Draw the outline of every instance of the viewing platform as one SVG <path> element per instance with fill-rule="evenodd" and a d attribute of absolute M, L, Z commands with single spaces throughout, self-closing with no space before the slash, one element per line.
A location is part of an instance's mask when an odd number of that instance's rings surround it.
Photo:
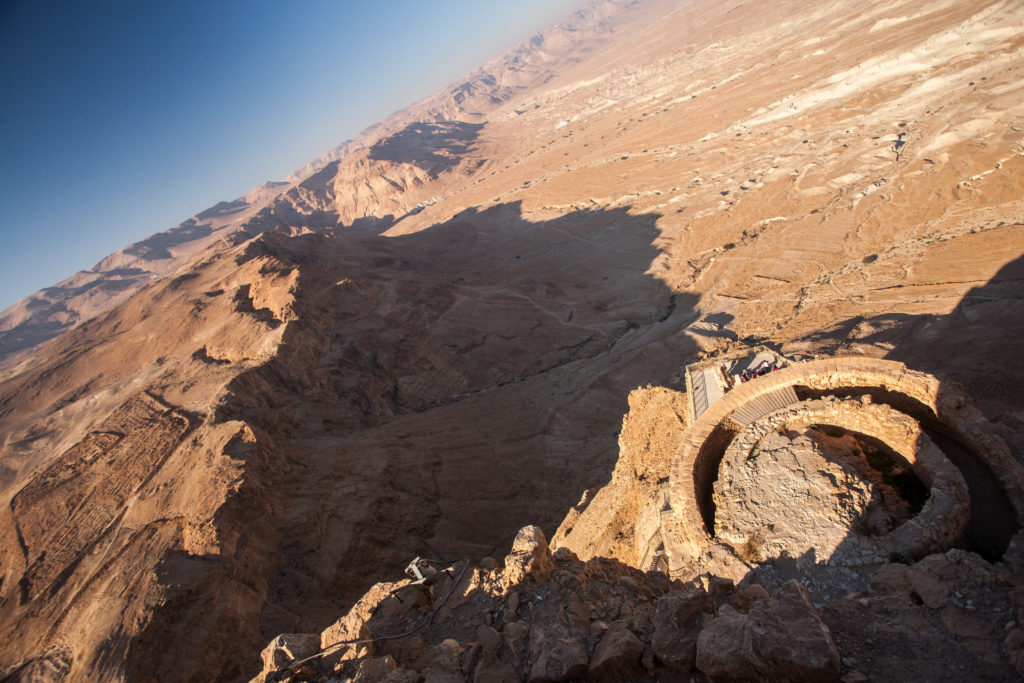
<path fill-rule="evenodd" d="M 746 381 L 789 366 L 792 361 L 764 346 L 759 346 L 739 350 L 686 366 L 685 374 L 691 421 L 697 419 L 729 391 Z M 745 426 L 771 411 L 782 408 L 799 400 L 791 388 L 786 387 L 781 391 L 761 397 L 755 402 L 745 406 L 743 411 L 733 416 L 741 426 Z"/>

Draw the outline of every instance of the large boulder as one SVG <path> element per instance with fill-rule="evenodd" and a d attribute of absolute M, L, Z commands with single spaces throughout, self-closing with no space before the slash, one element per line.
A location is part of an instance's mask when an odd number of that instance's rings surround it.
<path fill-rule="evenodd" d="M 915 597 L 929 608 L 938 609 L 946 605 L 948 598 L 948 587 L 935 576 L 933 572 L 928 570 L 923 561 L 911 567 L 901 564 L 891 564 L 881 567 L 871 578 L 872 589 L 880 593 L 897 596 L 909 603 Z"/>
<path fill-rule="evenodd" d="M 528 679 L 532 683 L 543 683 L 572 680 L 583 676 L 587 673 L 588 659 L 585 642 L 582 637 L 571 633 L 566 625 L 556 622 L 535 627 L 530 634 L 530 651 L 532 663 Z"/>
<path fill-rule="evenodd" d="M 418 673 L 397 666 L 394 658 L 389 655 L 381 658 L 370 658 L 362 660 L 351 683 L 416 683 L 422 678 Z"/>
<path fill-rule="evenodd" d="M 528 625 L 520 621 L 515 621 L 505 625 L 503 629 L 503 636 L 504 646 L 503 653 L 514 666 L 519 667 L 525 663 L 527 652 L 527 643 L 530 638 L 530 629 Z"/>
<path fill-rule="evenodd" d="M 757 673 L 752 661 L 752 654 L 749 637 L 749 617 L 725 605 L 717 617 L 711 620 L 698 636 L 696 643 L 695 664 L 698 669 L 713 678 L 757 678 Z"/>
<path fill-rule="evenodd" d="M 707 619 L 713 615 L 715 608 L 711 596 L 705 591 L 699 588 L 693 588 L 684 592 L 670 592 L 657 600 L 654 618 L 654 629 L 651 646 L 658 659 L 671 668 L 689 671 L 694 670 L 698 637 Z"/>
<path fill-rule="evenodd" d="M 805 589 L 795 579 L 784 584 L 770 599 L 754 603 L 749 612 L 750 643 L 754 653 L 763 663 L 757 666 L 758 670 L 768 678 L 796 680 L 820 680 L 838 678 L 840 671 L 840 658 L 829 630 L 812 606 Z"/>
<path fill-rule="evenodd" d="M 477 638 L 481 647 L 480 656 L 474 670 L 473 680 L 479 683 L 518 683 L 521 679 L 513 666 L 501 658 L 502 648 L 502 636 L 493 628 L 486 626 L 480 626 L 477 631 Z"/>
<path fill-rule="evenodd" d="M 340 643 L 351 641 L 364 641 L 337 648 L 323 658 L 325 665 L 331 666 L 341 661 L 346 661 L 373 656 L 372 634 L 367 624 L 374 614 L 389 607 L 391 603 L 399 603 L 391 591 L 401 583 L 380 582 L 374 585 L 352 606 L 347 614 L 323 630 L 320 635 L 320 647 L 324 649 L 330 648 Z"/>
<path fill-rule="evenodd" d="M 1008 633 L 1004 640 L 1004 647 L 1010 662 L 1017 672 L 1024 679 L 1024 631 L 1019 628 L 1013 628 Z"/>
<path fill-rule="evenodd" d="M 453 639 L 446 639 L 434 648 L 434 657 L 432 663 L 424 672 L 424 683 L 461 683 L 464 679 L 461 663 L 464 653 L 464 649 L 459 642 Z"/>
<path fill-rule="evenodd" d="M 588 670 L 588 678 L 599 680 L 625 680 L 643 676 L 645 671 L 641 662 L 645 646 L 624 623 L 617 623 L 612 625 L 604 634 L 594 650 Z"/>
<path fill-rule="evenodd" d="M 510 554 L 506 556 L 503 577 L 504 581 L 510 586 L 519 584 L 528 577 L 540 582 L 549 581 L 556 566 L 546 539 L 542 531 L 539 527 L 532 525 L 523 528 L 518 532 L 513 544 Z"/>
<path fill-rule="evenodd" d="M 787 583 L 770 598 L 755 602 L 746 616 L 726 606 L 698 636 L 696 663 L 700 670 L 712 677 L 739 678 L 763 677 L 771 679 L 800 680 L 831 680 L 839 677 L 840 659 L 830 632 L 810 603 L 805 589 L 793 579 Z"/>
<path fill-rule="evenodd" d="M 885 564 L 877 570 L 871 577 L 870 584 L 873 591 L 884 594 L 908 598 L 913 589 L 910 579 L 910 567 L 900 563 Z"/>

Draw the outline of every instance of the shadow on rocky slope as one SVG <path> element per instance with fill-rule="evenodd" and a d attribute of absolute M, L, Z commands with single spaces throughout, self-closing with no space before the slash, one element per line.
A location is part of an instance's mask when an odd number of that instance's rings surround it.
<path fill-rule="evenodd" d="M 209 223 L 200 223 L 194 218 L 186 221 L 177 227 L 164 232 L 155 234 L 144 240 L 135 243 L 125 248 L 124 253 L 148 260 L 171 259 L 172 255 L 168 248 L 183 244 L 206 236 L 212 233 L 213 229 Z"/>
<path fill-rule="evenodd" d="M 144 633 L 129 646 L 128 673 L 137 680 L 174 665 L 183 680 L 202 672 L 226 679 L 250 672 L 260 646 L 279 632 L 323 629 L 376 580 L 398 573 L 413 554 L 482 556 L 507 548 L 518 527 L 534 521 L 552 530 L 583 491 L 606 483 L 617 458 L 616 439 L 630 389 L 647 382 L 676 383 L 681 361 L 696 350 L 683 328 L 692 320 L 693 297 L 673 293 L 646 272 L 656 256 L 657 215 L 631 215 L 625 210 L 576 212 L 548 221 L 530 222 L 515 204 L 469 211 L 421 233 L 391 238 L 364 233 L 335 236 L 265 234 L 247 249 L 299 269 L 294 314 L 275 359 L 236 378 L 216 409 L 216 421 L 243 420 L 260 435 L 260 448 L 249 456 L 248 468 L 267 469 L 253 458 L 274 460 L 273 476 L 247 479 L 217 523 L 244 538 L 254 515 L 267 515 L 263 500 L 281 501 L 270 523 L 281 543 L 268 553 L 269 573 L 250 558 L 211 558 L 200 582 L 180 583 L 170 562 L 162 581 L 177 585 L 174 598 L 156 612 Z M 245 599 L 236 588 L 232 573 L 244 572 Z"/>
<path fill-rule="evenodd" d="M 86 273 L 80 278 L 76 276 L 59 285 L 46 288 L 26 300 L 24 314 L 17 324 L 0 331 L 0 362 L 19 352 L 43 344 L 75 326 L 80 320 L 79 313 L 69 308 L 68 304 L 78 297 L 115 297 L 122 293 L 139 287 L 151 278 L 153 274 L 138 268 L 117 268 L 109 270 Z"/>
<path fill-rule="evenodd" d="M 884 314 L 879 316 L 849 318 L 807 338 L 824 351 L 831 347 L 838 351 L 855 344 L 891 346 L 886 358 L 900 361 L 915 369 L 950 378 L 962 384 L 990 417 L 997 417 L 1005 411 L 1018 412 L 1024 409 L 1021 388 L 1024 384 L 1024 365 L 1019 360 L 1024 357 L 1024 255 L 1006 264 L 984 285 L 970 289 L 950 313 L 943 315 Z"/>
<path fill-rule="evenodd" d="M 410 124 L 401 130 L 373 145 L 370 149 L 369 158 L 375 160 L 415 164 L 433 177 L 458 165 L 462 155 L 471 150 L 475 141 L 484 125 L 458 121 L 443 121 L 434 123 L 416 122 Z"/>

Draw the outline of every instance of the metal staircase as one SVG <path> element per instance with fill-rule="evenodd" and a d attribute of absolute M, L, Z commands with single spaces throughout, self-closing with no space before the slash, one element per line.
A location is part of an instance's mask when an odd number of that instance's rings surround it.
<path fill-rule="evenodd" d="M 745 427 L 768 414 L 798 402 L 798 398 L 793 386 L 784 386 L 762 395 L 745 404 L 734 412 L 730 418 L 741 426 Z"/>

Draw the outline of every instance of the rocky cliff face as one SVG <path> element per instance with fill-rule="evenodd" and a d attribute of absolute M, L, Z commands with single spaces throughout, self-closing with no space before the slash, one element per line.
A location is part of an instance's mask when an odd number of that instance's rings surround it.
<path fill-rule="evenodd" d="M 891 358 L 963 383 L 1011 444 L 1019 448 L 1024 230 L 1020 6 L 1011 2 L 882 3 L 737 5 L 649 0 L 600 2 L 313 162 L 294 177 L 203 213 L 5 311 L 0 342 L 0 473 L 4 503 L 0 528 L 0 665 L 17 678 L 243 679 L 258 673 L 258 653 L 278 632 L 321 632 L 377 581 L 394 576 L 415 555 L 478 558 L 504 552 L 525 523 L 553 531 L 582 496 L 616 510 L 621 498 L 640 508 L 652 484 L 615 475 L 618 436 L 632 473 L 658 472 L 686 418 L 678 408 L 684 362 L 739 340 L 765 340 L 791 352 L 850 351 Z M 626 543 L 604 529 L 588 540 L 596 555 Z M 659 418 L 621 416 L 644 401 L 659 405 Z"/>
<path fill-rule="evenodd" d="M 931 555 L 915 565 L 886 564 L 863 587 L 827 604 L 817 603 L 798 579 L 784 579 L 770 591 L 754 580 L 741 582 L 706 575 L 687 582 L 671 581 L 660 572 L 644 572 L 609 558 L 579 559 L 564 547 L 551 553 L 539 528 L 525 527 L 501 566 L 488 557 L 479 568 L 457 563 L 421 588 L 405 580 L 377 584 L 343 617 L 319 634 L 281 634 L 262 653 L 264 669 L 252 682 L 352 680 L 356 681 L 491 680 L 509 681 L 736 680 L 841 680 L 845 682 L 915 678 L 950 680 L 972 675 L 990 680 L 1017 680 L 1024 665 L 1021 594 L 980 557 L 960 550 Z"/>

